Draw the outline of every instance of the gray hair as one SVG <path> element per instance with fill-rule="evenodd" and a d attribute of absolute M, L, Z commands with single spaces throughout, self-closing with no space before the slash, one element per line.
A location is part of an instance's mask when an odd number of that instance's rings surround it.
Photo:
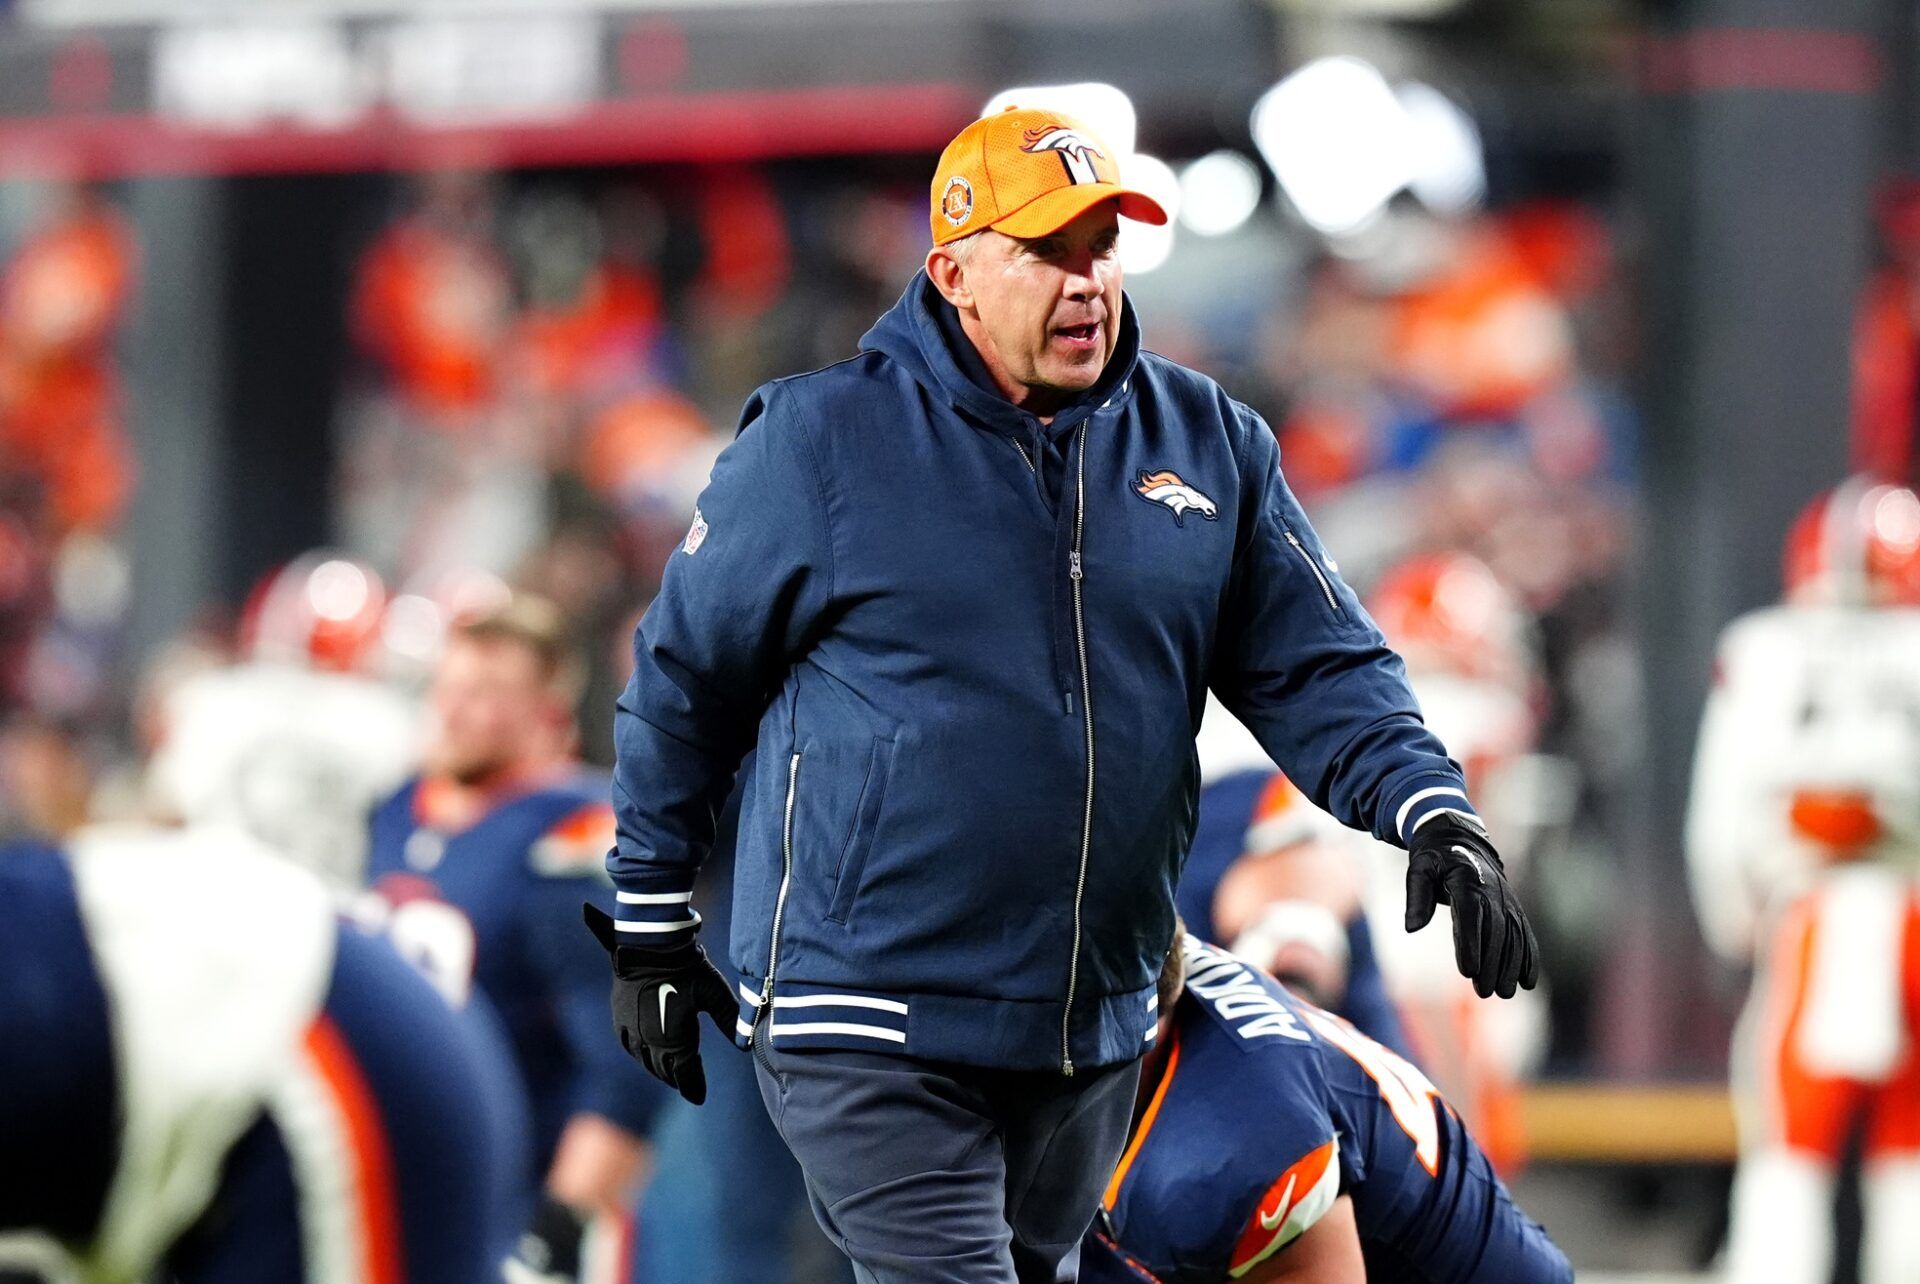
<path fill-rule="evenodd" d="M 942 248 L 960 265 L 965 266 L 976 250 L 984 234 L 984 231 L 973 233 L 946 243 Z"/>

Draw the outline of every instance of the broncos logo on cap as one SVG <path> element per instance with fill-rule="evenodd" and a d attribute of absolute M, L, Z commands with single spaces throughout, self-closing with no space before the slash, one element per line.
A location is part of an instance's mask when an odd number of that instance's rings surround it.
<path fill-rule="evenodd" d="M 1206 521 L 1216 521 L 1218 514 L 1217 505 L 1210 497 L 1184 482 L 1178 474 L 1171 471 L 1150 471 L 1142 469 L 1133 487 L 1134 492 L 1147 501 L 1163 506 L 1172 512 L 1177 525 L 1184 526 L 1184 516 L 1190 512 L 1198 512 Z"/>
<path fill-rule="evenodd" d="M 1071 128 L 1055 125 L 1026 130 L 1022 150 L 1031 153 L 1052 152 L 1059 156 L 1071 182 L 1075 184 L 1099 182 L 1093 163 L 1095 157 L 1105 159 L 1105 154 L 1083 135 Z"/>

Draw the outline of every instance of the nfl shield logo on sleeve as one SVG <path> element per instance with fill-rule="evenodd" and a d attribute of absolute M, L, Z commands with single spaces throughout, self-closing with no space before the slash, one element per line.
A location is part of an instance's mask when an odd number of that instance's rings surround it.
<path fill-rule="evenodd" d="M 692 523 L 683 544 L 683 551 L 689 555 L 696 553 L 703 543 L 708 533 L 709 527 L 700 510 L 696 507 Z"/>

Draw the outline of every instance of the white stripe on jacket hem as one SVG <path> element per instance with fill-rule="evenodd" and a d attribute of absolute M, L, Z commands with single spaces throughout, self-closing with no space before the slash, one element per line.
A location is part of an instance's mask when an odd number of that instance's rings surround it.
<path fill-rule="evenodd" d="M 814 1035 L 846 1035 L 879 1039 L 904 1045 L 907 1041 L 906 1032 L 875 1026 L 855 1023 L 835 1022 L 812 1022 L 787 1025 L 772 1024 L 769 1029 L 771 1037 Z"/>
<path fill-rule="evenodd" d="M 832 1007 L 856 1007 L 896 1013 L 902 1016 L 909 1015 L 908 1004 L 896 1001 L 856 995 L 804 995 L 775 997 L 772 1004 L 777 1009 L 827 1006 Z"/>

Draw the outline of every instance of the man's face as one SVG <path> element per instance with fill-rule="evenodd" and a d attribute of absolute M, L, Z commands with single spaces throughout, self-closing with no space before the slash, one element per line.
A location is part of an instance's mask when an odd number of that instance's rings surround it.
<path fill-rule="evenodd" d="M 468 786 L 545 758 L 555 745 L 556 721 L 564 721 L 535 656 L 525 647 L 509 641 L 464 639 L 451 643 L 436 672 L 430 695 L 435 718 L 435 736 L 428 755 L 430 769 Z"/>
<path fill-rule="evenodd" d="M 1118 220 L 1112 202 L 1104 202 L 1047 237 L 1025 240 L 987 230 L 964 263 L 961 274 L 973 306 L 960 308 L 964 326 L 1003 391 L 1015 394 L 1012 400 L 1043 412 L 1096 384 L 1117 344 L 1122 292 L 1122 270 L 1117 248 Z"/>

